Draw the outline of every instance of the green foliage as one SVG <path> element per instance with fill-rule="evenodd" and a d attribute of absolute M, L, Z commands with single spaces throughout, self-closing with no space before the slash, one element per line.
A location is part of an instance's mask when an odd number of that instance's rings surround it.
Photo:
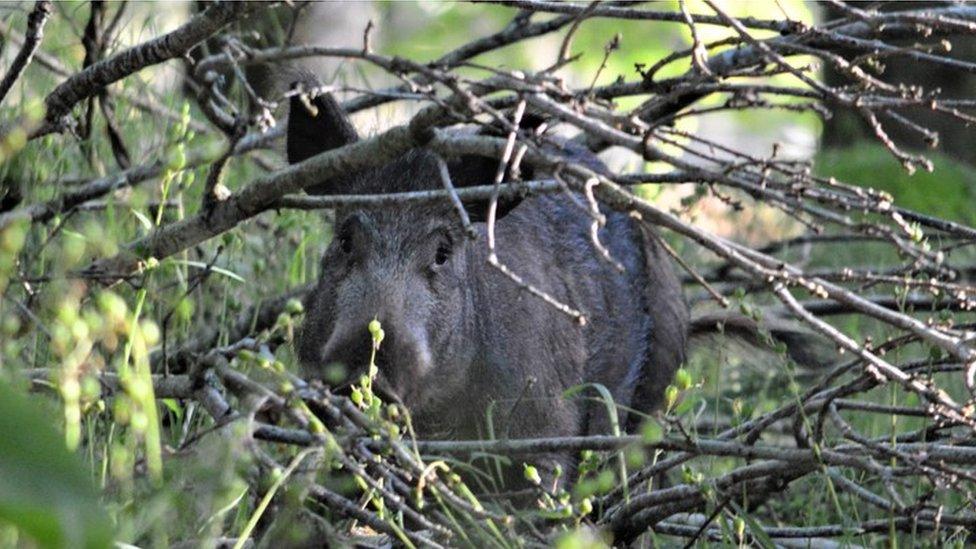
<path fill-rule="evenodd" d="M 910 175 L 883 145 L 863 141 L 843 149 L 824 150 L 816 156 L 815 169 L 818 174 L 847 182 L 888 192 L 893 196 L 896 204 L 909 209 L 971 225 L 976 224 L 976 173 L 971 166 L 934 151 L 927 151 L 925 156 L 931 160 L 935 168 L 933 172 L 919 170 Z"/>
<path fill-rule="evenodd" d="M 107 514 L 101 506 L 91 481 L 78 457 L 66 449 L 62 438 L 47 420 L 49 410 L 29 401 L 20 391 L 0 381 L 0 526 L 4 523 L 12 524 L 44 548 L 101 548 L 109 546 L 114 531 Z"/>
<path fill-rule="evenodd" d="M 44 547 L 104 547 L 116 540 L 147 546 L 265 531 L 261 521 L 275 505 L 300 510 L 305 503 L 300 487 L 310 479 L 354 496 L 381 512 L 384 500 L 361 480 L 330 461 L 316 477 L 297 468 L 311 459 L 286 447 L 266 449 L 271 458 L 295 467 L 267 472 L 254 462 L 245 421 L 219 426 L 198 404 L 173 398 L 157 400 L 150 381 L 149 353 L 212 333 L 219 345 L 231 344 L 226 331 L 250 305 L 315 279 L 318 255 L 333 235 L 319 212 L 272 212 L 181 254 L 159 261 L 146 257 L 146 271 L 136 280 L 106 289 L 72 275 L 91 261 L 109 257 L 162 225 L 186 218 L 200 210 L 207 165 L 228 143 L 215 132 L 194 132 L 188 122 L 206 120 L 175 85 L 150 68 L 112 88 L 153 101 L 171 111 L 172 117 L 151 115 L 120 99 L 112 99 L 121 136 L 136 164 L 159 162 L 166 168 L 158 178 L 106 195 L 99 209 L 63 212 L 44 224 L 11 223 L 0 229 L 0 516 L 0 545 L 22 542 L 21 532 Z M 774 351 L 767 356 L 719 354 L 694 357 L 666 390 L 666 411 L 690 424 L 738 425 L 793 399 L 805 376 Z M 862 145 L 823 153 L 816 160 L 819 173 L 891 192 L 899 205 L 973 224 L 976 220 L 976 175 L 951 159 L 934 154 L 936 173 L 910 176 L 880 147 Z M 0 201 L 17 193 L 25 205 L 54 200 L 73 185 L 118 172 L 101 116 L 96 116 L 92 137 L 53 136 L 27 143 L 24 132 L 13 132 L 0 147 Z M 564 72 L 585 85 L 637 79 L 636 67 L 691 45 L 685 25 L 589 18 L 581 24 L 570 50 L 585 54 Z M 635 446 L 614 452 L 584 452 L 576 485 L 544 497 L 535 513 L 561 525 L 558 548 L 604 547 L 612 543 L 584 523 L 627 473 L 659 458 Z M 424 9 L 423 25 L 402 28 L 389 21 L 378 30 L 388 34 L 387 52 L 427 62 L 473 38 L 496 31 L 511 19 L 514 9 L 495 5 L 384 3 L 377 8 L 390 18 L 398 10 Z M 305 406 L 294 392 L 295 359 L 289 345 L 302 305 L 293 300 L 272 329 L 257 335 L 258 347 L 227 357 L 227 368 L 279 390 L 293 407 Z M 847 494 L 828 502 L 825 476 L 802 479 L 802 498 L 771 502 L 775 514 L 811 524 L 846 520 L 861 503 Z M 70 67 L 81 66 L 78 30 L 84 28 L 89 4 L 62 4 L 48 26 L 43 49 Z M 372 392 L 376 363 L 351 391 L 356 405 L 373 423 L 375 438 L 398 437 L 410 428 L 402 411 Z M 0 110 L 0 120 L 38 120 L 39 95 L 61 81 L 34 63 Z M 504 68 L 543 67 L 555 60 L 537 53 L 561 42 L 564 32 L 501 49 L 474 61 Z M 231 159 L 222 180 L 235 192 L 280 160 L 267 150 Z M 735 502 L 719 521 L 731 545 L 747 530 L 760 544 L 769 541 L 746 507 Z M 457 522 L 471 531 L 468 543 L 512 544 L 507 526 L 458 515 Z M 502 475 L 474 470 L 486 460 L 483 454 L 469 462 L 432 462 L 431 469 L 464 471 L 473 486 L 495 492 Z M 812 265 L 882 263 L 890 252 L 865 246 L 811 259 Z M 707 479 L 732 469 L 734 458 L 702 460 L 684 471 L 686 480 L 707 490 Z M 154 8 L 137 4 L 131 6 L 130 32 L 143 38 L 157 34 Z M 854 423 L 868 437 L 893 434 L 895 418 L 876 414 Z M 757 133 L 780 127 L 782 119 L 763 112 L 735 114 Z M 673 423 L 649 419 L 641 432 L 649 444 L 677 434 Z M 875 390 L 870 399 L 892 405 L 919 406 L 916 396 Z M 856 318 L 845 320 L 848 332 L 882 338 L 886 333 Z M 523 472 L 536 485 L 552 478 L 538 464 L 526 463 Z M 793 0 L 776 6 L 798 17 L 810 8 Z M 924 428 L 925 419 L 899 417 L 899 430 Z M 605 46 L 614 34 L 621 39 L 598 76 Z M 98 382 L 103 373 L 119 376 L 118 390 L 109 391 Z M 48 374 L 34 377 L 30 404 L 22 378 L 40 368 Z M 684 62 L 664 66 L 658 77 L 680 74 L 689 66 Z M 384 339 L 382 325 L 368 325 L 376 349 Z M 603 388 L 600 413 L 617 407 Z M 23 12 L 15 11 L 5 23 L 22 29 Z M 307 431 L 321 436 L 328 428 L 312 420 Z M 382 518 L 395 527 L 405 519 L 385 511 Z M 645 100 L 647 96 L 621 99 L 621 106 Z M 481 69 L 465 68 L 461 74 L 485 76 Z M 922 481 L 908 490 L 929 489 Z M 654 7 L 674 10 L 676 2 Z M 266 346 L 273 336 L 284 344 Z M 962 499 L 949 493 L 950 504 Z"/>

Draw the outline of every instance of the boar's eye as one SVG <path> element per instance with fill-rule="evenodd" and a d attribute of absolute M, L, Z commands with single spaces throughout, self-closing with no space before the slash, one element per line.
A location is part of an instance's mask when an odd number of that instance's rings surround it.
<path fill-rule="evenodd" d="M 441 242 L 438 246 L 435 255 L 435 264 L 439 266 L 445 264 L 448 260 L 450 258 L 451 250 L 449 243 L 445 242 Z"/>
<path fill-rule="evenodd" d="M 434 251 L 432 263 L 429 264 L 432 271 L 437 271 L 447 263 L 454 252 L 453 245 L 453 241 L 449 234 L 442 233 L 438 234 L 431 235 L 431 240 L 437 241 L 437 245 Z"/>
<path fill-rule="evenodd" d="M 352 249 L 352 239 L 350 235 L 346 234 L 339 236 L 339 247 L 343 254 L 347 254 L 351 253 Z"/>
<path fill-rule="evenodd" d="M 352 253 L 354 245 L 354 234 L 357 230 L 357 226 L 361 226 L 363 222 L 361 218 L 358 214 L 353 214 L 340 225 L 336 232 L 336 242 L 341 253 L 345 255 Z"/>

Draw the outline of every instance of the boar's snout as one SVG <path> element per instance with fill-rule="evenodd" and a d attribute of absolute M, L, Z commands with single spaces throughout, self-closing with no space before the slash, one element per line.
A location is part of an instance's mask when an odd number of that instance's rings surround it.
<path fill-rule="evenodd" d="M 411 328 L 407 323 L 381 319 L 384 337 L 376 354 L 375 361 L 379 371 L 380 384 L 406 402 L 413 399 L 418 380 L 431 367 L 431 358 L 425 333 L 421 330 Z M 313 334 L 303 333 L 301 345 L 303 362 L 313 372 L 320 373 L 322 369 L 333 364 L 342 364 L 345 368 L 348 380 L 354 381 L 366 372 L 372 351 L 372 337 L 368 330 L 369 318 L 353 322 L 340 322 L 323 343 Z"/>

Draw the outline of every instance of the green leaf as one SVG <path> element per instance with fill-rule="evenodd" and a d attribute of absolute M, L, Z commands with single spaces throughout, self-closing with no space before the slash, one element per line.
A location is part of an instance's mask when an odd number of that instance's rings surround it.
<path fill-rule="evenodd" d="M 730 501 L 730 506 L 735 510 L 739 517 L 743 518 L 748 527 L 750 533 L 753 537 L 755 543 L 764 549 L 774 549 L 776 545 L 769 536 L 762 526 L 756 521 L 745 511 L 733 501 Z"/>
<path fill-rule="evenodd" d="M 237 274 L 229 270 L 202 262 L 190 260 L 172 259 L 173 263 L 182 264 L 203 270 L 207 270 L 208 269 L 213 272 L 239 282 L 246 282 L 244 278 Z"/>
<path fill-rule="evenodd" d="M 40 548 L 102 548 L 111 546 L 113 536 L 111 522 L 98 501 L 95 490 L 80 460 L 66 449 L 62 438 L 48 421 L 49 413 L 7 385 L 0 382 L 0 523 L 10 523 L 35 540 Z"/>

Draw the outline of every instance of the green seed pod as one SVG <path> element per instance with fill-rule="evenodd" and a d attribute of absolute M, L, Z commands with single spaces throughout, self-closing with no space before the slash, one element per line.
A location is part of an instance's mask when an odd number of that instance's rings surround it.
<path fill-rule="evenodd" d="M 733 522 L 735 532 L 738 540 L 742 540 L 744 538 L 745 530 L 745 522 L 743 518 L 736 516 Z"/>
<path fill-rule="evenodd" d="M 540 485 L 542 481 L 538 471 L 536 467 L 527 464 L 523 464 L 523 472 L 525 479 L 534 484 L 535 485 Z"/>
<path fill-rule="evenodd" d="M 358 406 L 363 403 L 363 395 L 360 389 L 354 387 L 350 394 L 350 399 Z"/>

